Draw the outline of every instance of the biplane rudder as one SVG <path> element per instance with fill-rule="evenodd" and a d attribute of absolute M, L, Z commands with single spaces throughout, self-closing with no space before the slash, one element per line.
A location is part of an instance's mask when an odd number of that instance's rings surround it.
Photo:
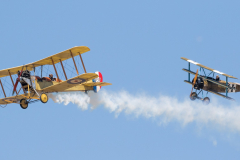
<path fill-rule="evenodd" d="M 96 71 L 98 72 L 94 72 L 99 76 L 91 81 L 95 82 L 103 82 L 103 77 L 101 73 L 102 72 Z M 96 93 L 100 91 L 101 87 L 102 86 L 93 86 L 93 91 Z"/>

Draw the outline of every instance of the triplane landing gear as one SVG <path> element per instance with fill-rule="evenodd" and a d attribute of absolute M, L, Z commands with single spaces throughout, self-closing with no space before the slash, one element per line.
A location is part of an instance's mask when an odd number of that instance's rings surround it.
<path fill-rule="evenodd" d="M 197 96 L 203 91 L 201 91 L 197 94 L 196 92 L 192 92 L 190 96 L 190 99 L 193 101 L 197 99 L 201 100 L 203 103 L 203 104 L 208 105 L 210 102 L 210 98 L 209 97 L 201 98 Z"/>
<path fill-rule="evenodd" d="M 197 96 L 198 97 L 196 92 L 192 92 L 194 93 L 191 93 L 190 98 L 192 101 L 196 100 Z"/>
<path fill-rule="evenodd" d="M 210 98 L 208 97 L 206 97 L 202 100 L 203 104 L 208 105 L 210 102 Z"/>

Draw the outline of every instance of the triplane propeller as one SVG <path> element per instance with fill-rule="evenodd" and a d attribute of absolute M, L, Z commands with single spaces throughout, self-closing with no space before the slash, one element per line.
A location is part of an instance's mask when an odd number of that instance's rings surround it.
<path fill-rule="evenodd" d="M 13 90 L 12 92 L 13 96 L 7 98 L 2 81 L 0 79 L 0 84 L 5 97 L 5 98 L 0 99 L 0 105 L 5 105 L 13 103 L 21 104 L 19 105 L 24 109 L 28 108 L 28 104 L 36 100 L 40 100 L 43 103 L 47 103 L 48 99 L 48 93 L 61 92 L 74 92 L 79 91 L 86 92 L 91 91 L 98 92 L 102 86 L 112 85 L 111 83 L 103 82 L 103 78 L 100 72 L 91 73 L 87 73 L 83 62 L 81 54 L 91 50 L 85 46 L 78 46 L 56 54 L 33 63 L 22 66 L 12 68 L 3 70 L 0 70 L 0 78 L 10 76 L 13 86 Z M 76 77 L 68 79 L 65 70 L 64 66 L 62 62 L 69 59 L 72 59 L 77 73 Z M 55 71 L 57 77 L 53 78 L 52 76 L 46 77 L 42 77 L 42 68 L 46 65 L 52 65 Z M 85 73 L 79 74 L 75 59 L 76 56 L 79 56 Z M 60 80 L 59 77 L 56 66 L 59 62 L 60 63 L 66 80 Z M 35 75 L 35 70 L 37 67 L 41 67 L 41 77 Z M 12 77 L 12 76 L 17 74 L 17 78 L 15 84 Z M 16 90 L 19 82 L 21 85 L 19 91 Z M 19 94 L 21 89 L 24 94 Z M 34 75 L 31 74 L 31 71 L 33 71 Z"/>
<path fill-rule="evenodd" d="M 234 100 L 228 96 L 228 93 L 236 92 L 240 92 L 240 84 L 238 83 L 228 82 L 228 78 L 238 79 L 235 77 L 231 76 L 224 73 L 205 66 L 198 63 L 189 59 L 182 57 L 180 58 L 188 62 L 188 69 L 183 68 L 182 70 L 188 72 L 188 80 L 183 81 L 192 85 L 192 90 L 190 95 L 190 99 L 193 100 L 199 99 L 199 100 L 203 101 L 204 104 L 208 104 L 210 103 L 210 99 L 211 98 L 207 97 L 208 92 L 212 93 L 225 98 L 229 100 Z M 194 72 L 190 70 L 190 65 L 191 63 L 196 65 L 200 67 L 200 73 L 199 75 L 198 70 Z M 220 80 L 219 76 L 217 75 L 215 79 L 214 75 L 216 73 L 222 75 L 226 77 L 226 81 Z M 196 75 L 195 76 L 191 82 L 190 80 L 190 74 Z M 209 74 L 206 74 L 205 69 L 211 71 Z M 206 96 L 204 96 L 203 91 L 206 91 Z M 193 89 L 195 89 L 195 92 L 193 92 Z M 201 76 L 201 72 L 203 73 Z"/>

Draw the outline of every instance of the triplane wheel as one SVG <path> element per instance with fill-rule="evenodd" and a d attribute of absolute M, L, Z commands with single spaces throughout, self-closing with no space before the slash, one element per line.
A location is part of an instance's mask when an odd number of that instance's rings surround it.
<path fill-rule="evenodd" d="M 193 102 L 197 97 L 197 94 L 198 93 L 195 92 L 191 93 L 190 98 Z"/>
<path fill-rule="evenodd" d="M 48 98 L 47 94 L 43 94 L 45 93 L 41 94 L 40 99 L 42 103 L 47 103 L 48 99 Z"/>
<path fill-rule="evenodd" d="M 20 101 L 20 105 L 22 109 L 26 109 L 28 107 L 28 103 L 26 99 L 21 99 Z"/>
<path fill-rule="evenodd" d="M 203 104 L 208 105 L 210 102 L 210 98 L 209 97 L 205 97 L 203 100 Z"/>

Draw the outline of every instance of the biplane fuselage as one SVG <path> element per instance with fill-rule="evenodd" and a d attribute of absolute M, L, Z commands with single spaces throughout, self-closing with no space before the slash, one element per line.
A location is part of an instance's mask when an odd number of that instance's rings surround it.
<path fill-rule="evenodd" d="M 93 87 L 92 86 L 88 86 L 81 84 L 74 86 L 69 85 L 71 84 L 65 84 L 66 87 L 63 87 L 67 89 L 63 90 L 62 91 L 62 92 L 66 92 L 79 91 L 84 91 L 93 90 Z M 41 81 L 35 80 L 34 82 L 36 86 L 36 90 L 39 91 L 43 90 L 45 88 L 55 85 L 56 85 L 60 82 L 52 81 L 43 80 Z M 88 82 L 85 83 L 90 83 L 93 81 L 91 80 L 88 81 Z"/>

